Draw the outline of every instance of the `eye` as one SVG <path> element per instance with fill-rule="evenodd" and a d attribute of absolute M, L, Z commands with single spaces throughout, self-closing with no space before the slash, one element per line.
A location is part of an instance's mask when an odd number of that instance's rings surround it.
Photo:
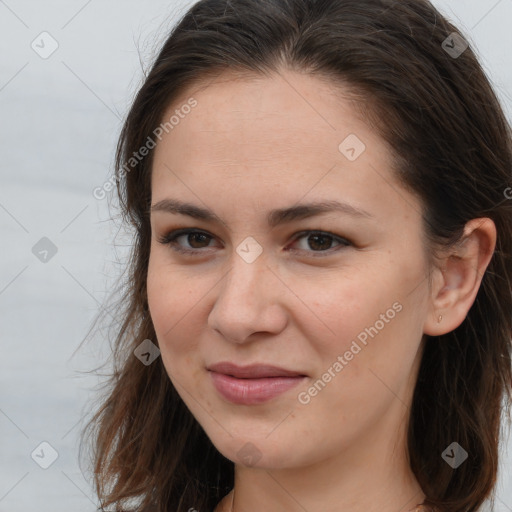
<path fill-rule="evenodd" d="M 316 254 L 311 254 L 315 257 L 324 255 L 319 253 L 324 253 L 328 252 L 330 254 L 345 247 L 352 245 L 350 241 L 339 236 L 331 233 L 320 231 L 306 231 L 298 234 L 294 240 L 294 244 L 299 240 L 304 239 L 306 243 L 298 250 L 307 252 L 318 253 Z M 338 246 L 332 247 L 333 242 L 338 244 Z M 291 249 L 294 251 L 297 249 Z"/>
<path fill-rule="evenodd" d="M 175 251 L 185 254 L 198 255 L 206 249 L 211 248 L 210 242 L 214 240 L 214 236 L 204 231 L 193 229 L 179 229 L 170 232 L 166 235 L 159 238 L 159 242 L 170 246 Z M 331 233 L 320 231 L 304 231 L 295 235 L 293 244 L 303 240 L 306 242 L 302 248 L 291 248 L 290 251 L 295 252 L 297 251 L 310 253 L 314 257 L 322 256 L 326 253 L 330 254 L 343 248 L 353 244 L 346 239 Z M 333 243 L 339 245 L 333 247 Z M 184 243 L 188 244 L 186 246 L 182 245 Z M 182 238 L 182 242 L 178 241 Z"/>
<path fill-rule="evenodd" d="M 215 237 L 203 231 L 188 229 L 177 229 L 179 230 L 172 231 L 166 235 L 159 238 L 159 242 L 170 246 L 174 250 L 181 253 L 198 255 L 196 254 L 203 252 L 200 249 L 208 248 L 208 243 Z M 183 246 L 177 241 L 180 239 L 183 239 L 189 244 L 187 248 Z"/>

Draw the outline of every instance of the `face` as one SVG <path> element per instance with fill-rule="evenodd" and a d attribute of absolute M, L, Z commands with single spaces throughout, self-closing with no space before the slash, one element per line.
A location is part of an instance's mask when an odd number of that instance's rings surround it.
<path fill-rule="evenodd" d="M 285 71 L 270 78 L 241 78 L 226 74 L 202 89 L 190 89 L 163 115 L 166 120 L 193 98 L 197 103 L 156 145 L 152 175 L 151 247 L 147 283 L 148 300 L 163 364 L 178 393 L 219 451 L 234 462 L 264 468 L 291 468 L 316 463 L 342 453 L 358 457 L 372 446 L 373 456 L 395 437 L 406 419 L 421 354 L 423 329 L 428 307 L 427 262 L 422 242 L 421 202 L 401 186 L 392 173 L 391 154 L 383 139 L 360 119 L 343 89 L 313 77 Z M 238 367 L 216 366 L 228 362 Z"/>

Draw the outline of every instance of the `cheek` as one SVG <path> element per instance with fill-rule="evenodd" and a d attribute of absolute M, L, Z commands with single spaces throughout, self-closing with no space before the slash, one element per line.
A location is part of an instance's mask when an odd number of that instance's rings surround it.
<path fill-rule="evenodd" d="M 179 277 L 179 272 L 163 262 L 161 257 L 157 254 L 151 255 L 148 268 L 147 287 L 148 304 L 151 318 L 155 329 L 164 363 L 176 361 L 176 357 L 180 356 L 184 357 L 193 351 L 198 337 L 194 331 L 199 326 L 188 321 L 190 316 L 199 305 L 198 300 L 190 286 L 190 281 Z"/>
<path fill-rule="evenodd" d="M 319 362 L 316 368 L 317 378 L 325 374 L 325 380 L 329 380 L 328 370 L 337 375 L 345 374 L 343 379 L 333 379 L 338 382 L 347 379 L 343 385 L 348 393 L 353 396 L 364 394 L 363 388 L 373 385 L 376 378 L 369 370 L 373 370 L 378 374 L 393 381 L 404 377 L 415 356 L 422 332 L 420 300 L 424 291 L 422 286 L 418 287 L 423 275 L 421 266 L 403 262 L 399 265 L 394 261 L 383 259 L 382 254 L 380 259 L 367 266 L 331 274 L 328 278 L 311 280 L 306 278 L 296 281 L 296 293 L 308 307 L 301 305 L 302 314 L 294 317 L 300 321 L 300 330 L 308 341 L 310 352 Z M 402 361 L 403 365 L 397 367 L 397 361 Z M 337 356 L 343 357 L 341 364 Z M 410 292 L 416 288 L 415 293 Z"/>
<path fill-rule="evenodd" d="M 364 341 L 365 328 L 369 328 L 379 321 L 378 327 L 381 327 L 380 315 L 388 313 L 386 319 L 397 316 L 393 306 L 401 292 L 400 276 L 393 275 L 390 269 L 383 271 L 381 265 L 373 265 L 359 268 L 342 269 L 338 272 L 332 272 L 321 277 L 312 278 L 304 276 L 296 280 L 293 286 L 294 292 L 301 300 L 297 307 L 302 313 L 293 317 L 301 320 L 301 329 L 310 340 L 319 340 L 315 348 L 316 352 L 325 354 L 342 353 L 350 348 L 351 343 L 359 334 L 363 333 L 360 338 Z"/>
<path fill-rule="evenodd" d="M 186 401 L 187 393 L 196 388 L 199 381 L 199 373 L 202 368 L 197 359 L 198 355 L 198 342 L 199 336 L 198 325 L 187 321 L 194 303 L 190 298 L 190 293 L 186 290 L 176 286 L 160 274 L 157 278 L 149 272 L 147 285 L 148 293 L 148 302 L 151 318 L 154 326 L 163 365 L 168 376 L 182 399 Z"/>

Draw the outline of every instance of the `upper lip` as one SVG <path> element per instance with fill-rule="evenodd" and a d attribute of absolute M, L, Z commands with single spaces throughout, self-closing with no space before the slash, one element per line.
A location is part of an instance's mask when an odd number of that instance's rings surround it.
<path fill-rule="evenodd" d="M 253 364 L 245 366 L 241 366 L 228 362 L 220 362 L 207 367 L 208 370 L 240 378 L 254 378 L 277 377 L 290 377 L 305 376 L 303 373 L 282 368 L 267 364 Z"/>

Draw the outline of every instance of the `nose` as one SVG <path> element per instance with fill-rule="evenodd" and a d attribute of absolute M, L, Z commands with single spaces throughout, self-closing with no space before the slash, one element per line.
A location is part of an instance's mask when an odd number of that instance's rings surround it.
<path fill-rule="evenodd" d="M 250 264 L 234 252 L 230 269 L 218 286 L 214 304 L 208 318 L 208 326 L 218 332 L 225 338 L 231 342 L 240 344 L 250 340 L 251 335 L 258 333 L 279 334 L 286 326 L 288 318 L 282 299 L 286 296 L 286 287 L 267 264 L 262 254 Z"/>

